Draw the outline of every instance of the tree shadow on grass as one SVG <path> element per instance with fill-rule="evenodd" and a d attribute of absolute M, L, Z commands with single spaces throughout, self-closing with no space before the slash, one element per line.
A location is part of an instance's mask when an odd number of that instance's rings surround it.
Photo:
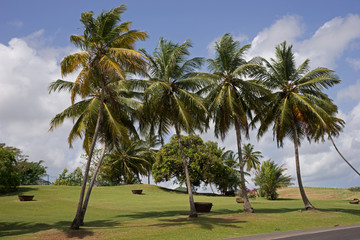
<path fill-rule="evenodd" d="M 38 190 L 38 188 L 30 187 L 19 187 L 14 191 L 6 193 L 0 193 L 0 197 L 12 196 L 16 196 L 17 195 L 26 193 L 26 192 Z"/>
<path fill-rule="evenodd" d="M 246 221 L 240 220 L 238 216 L 211 217 L 205 216 L 200 215 L 198 218 L 185 218 L 163 219 L 159 219 L 160 223 L 151 225 L 151 226 L 160 227 L 186 226 L 187 225 L 196 225 L 202 229 L 211 230 L 216 226 L 219 226 L 233 228 L 241 228 L 240 224 L 242 224 L 246 223 Z"/>
<path fill-rule="evenodd" d="M 117 218 L 122 217 L 134 219 L 155 218 L 171 217 L 178 216 L 184 216 L 184 217 L 189 215 L 189 211 L 148 211 L 144 212 L 137 212 L 133 214 L 123 215 L 119 215 L 114 218 Z M 230 214 L 238 214 L 242 212 L 239 210 L 219 209 L 215 210 L 208 213 L 198 213 L 199 217 L 204 216 L 227 215 Z"/>
<path fill-rule="evenodd" d="M 340 212 L 348 214 L 352 214 L 356 216 L 360 216 L 360 209 L 356 209 L 342 208 L 317 208 L 318 211 L 325 212 Z"/>
<path fill-rule="evenodd" d="M 240 215 L 241 211 L 234 211 L 226 209 L 219 209 L 208 213 L 198 213 L 198 218 L 188 218 L 189 211 L 156 211 L 138 212 L 133 214 L 127 215 L 120 215 L 116 217 L 124 217 L 134 219 L 142 219 L 149 218 L 156 219 L 161 223 L 157 223 L 149 226 L 162 227 L 166 227 L 195 224 L 202 228 L 207 229 L 213 229 L 215 225 L 226 226 L 224 227 L 240 228 L 239 223 L 245 223 L 246 221 L 240 220 Z M 224 216 L 218 216 L 222 214 Z"/>
<path fill-rule="evenodd" d="M 115 221 L 102 220 L 98 220 L 94 221 L 85 222 L 85 229 L 84 227 L 77 230 L 71 230 L 70 227 L 71 221 L 60 221 L 53 224 L 41 223 L 17 222 L 0 222 L 0 237 L 19 236 L 25 234 L 37 233 L 43 231 L 54 229 L 59 231 L 63 235 L 64 235 L 68 238 L 76 237 L 80 239 L 90 236 L 94 236 L 95 232 L 86 228 L 87 227 L 97 227 L 95 228 L 104 227 L 110 227 L 120 224 Z M 49 239 L 53 239 L 51 236 Z"/>
<path fill-rule="evenodd" d="M 305 209 L 303 204 L 299 204 L 299 205 L 293 207 L 283 208 L 280 207 L 276 208 L 264 208 L 260 206 L 256 206 L 254 207 L 255 213 L 264 214 L 278 214 L 292 212 L 296 212 L 294 211 L 301 212 L 305 212 L 309 210 L 307 210 Z M 322 208 L 320 203 L 318 208 L 315 204 L 315 206 L 316 210 L 311 210 L 308 211 L 320 212 L 341 212 L 358 216 L 360 216 L 360 208 L 356 209 L 353 208 L 349 208 L 348 203 L 349 205 L 348 201 L 344 201 L 344 208 L 337 208 L 333 207 L 329 208 Z"/>

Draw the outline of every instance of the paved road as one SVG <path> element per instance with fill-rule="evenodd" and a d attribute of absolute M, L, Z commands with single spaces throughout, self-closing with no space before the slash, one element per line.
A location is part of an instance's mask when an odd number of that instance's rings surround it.
<path fill-rule="evenodd" d="M 280 232 L 265 234 L 245 236 L 242 237 L 228 238 L 225 240 L 360 240 L 360 225 L 349 225 L 347 226 L 338 226 L 325 228 L 311 229 L 284 232 Z"/>

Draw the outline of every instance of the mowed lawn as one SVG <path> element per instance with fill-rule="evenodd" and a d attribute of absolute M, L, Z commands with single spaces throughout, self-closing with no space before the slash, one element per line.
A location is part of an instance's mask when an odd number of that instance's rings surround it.
<path fill-rule="evenodd" d="M 20 191 L 24 194 L 35 195 L 34 201 L 26 202 L 20 202 L 17 197 L 17 193 L 6 195 L 0 195 L 0 239 L 7 239 L 170 239 L 217 239 L 264 233 L 341 225 L 360 224 L 360 205 L 354 204 L 349 204 L 349 200 L 360 197 L 360 193 L 341 189 L 315 188 L 306 188 L 309 198 L 318 210 L 314 211 L 305 211 L 297 188 L 280 189 L 280 200 L 270 201 L 260 198 L 251 201 L 256 214 L 247 214 L 242 211 L 242 205 L 235 202 L 235 197 L 227 197 L 198 195 L 194 196 L 196 202 L 213 202 L 213 207 L 211 213 L 200 213 L 198 219 L 191 219 L 187 217 L 189 207 L 187 194 L 170 191 L 151 185 L 127 185 L 112 187 L 98 187 L 94 188 L 90 201 L 85 221 L 85 226 L 78 230 L 70 230 L 69 227 L 76 210 L 80 187 L 56 186 L 35 186 L 21 187 Z M 131 189 L 143 189 L 143 195 L 131 194 Z"/>

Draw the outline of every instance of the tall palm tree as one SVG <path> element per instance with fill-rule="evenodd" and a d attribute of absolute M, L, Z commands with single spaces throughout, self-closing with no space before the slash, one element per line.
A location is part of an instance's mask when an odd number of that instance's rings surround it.
<path fill-rule="evenodd" d="M 69 136 L 69 140 L 70 146 L 73 139 L 80 136 L 83 131 L 86 133 L 84 137 L 84 147 L 87 152 L 89 157 L 86 166 L 76 215 L 71 226 L 72 229 L 78 229 L 81 223 L 81 213 L 90 164 L 95 145 L 99 138 L 100 127 L 105 113 L 112 111 L 104 105 L 105 99 L 105 95 L 112 96 L 112 99 L 116 98 L 110 84 L 113 85 L 117 82 L 121 85 L 118 79 L 125 80 L 127 72 L 136 73 L 144 73 L 145 60 L 143 55 L 134 49 L 134 43 L 138 40 L 144 40 L 148 37 L 144 31 L 130 30 L 130 22 L 119 23 L 121 14 L 126 10 L 125 5 L 121 6 L 100 14 L 95 19 L 92 12 L 86 12 L 81 14 L 81 19 L 84 29 L 84 35 L 73 35 L 69 38 L 72 43 L 84 51 L 66 56 L 61 63 L 61 72 L 63 77 L 81 68 L 81 70 L 73 85 L 64 82 L 58 81 L 54 83 L 50 86 L 50 91 L 61 90 L 70 90 L 73 107 L 67 110 L 80 111 L 85 109 L 83 104 L 92 104 L 92 111 L 89 113 L 92 120 L 90 125 L 84 125 L 84 117 L 79 117 L 72 130 Z M 62 114 L 58 115 L 53 119 L 51 129 L 61 124 L 64 118 L 73 117 L 68 115 L 66 110 Z M 114 122 L 112 131 L 119 130 L 120 126 L 115 120 L 118 118 L 109 118 Z M 79 96 L 84 100 L 78 103 L 75 103 L 76 96 Z M 94 97 L 91 102 L 88 97 L 93 94 Z M 93 117 L 95 114 L 97 117 L 95 122 Z M 112 102 L 116 106 L 116 101 Z M 77 114 L 72 114 L 79 116 L 79 111 Z"/>
<path fill-rule="evenodd" d="M 321 91 L 326 89 L 340 82 L 340 81 L 333 71 L 326 68 L 317 68 L 313 70 L 309 70 L 309 59 L 305 60 L 299 67 L 295 66 L 294 54 L 292 52 L 292 46 L 288 47 L 285 41 L 276 47 L 276 58 L 268 61 L 263 58 L 267 71 L 262 74 L 262 79 L 265 86 L 274 91 L 269 97 L 270 101 L 259 118 L 261 122 L 258 133 L 259 137 L 263 135 L 271 124 L 273 124 L 273 135 L 278 145 L 282 147 L 284 139 L 288 137 L 293 141 L 295 154 L 296 170 L 297 178 L 300 192 L 306 209 L 315 209 L 307 197 L 303 187 L 301 176 L 299 156 L 299 146 L 302 138 L 315 139 L 316 131 L 330 130 L 331 124 L 334 120 L 333 118 L 337 111 L 337 107 L 327 95 Z"/>
<path fill-rule="evenodd" d="M 199 58 L 186 59 L 190 54 L 188 49 L 192 46 L 188 40 L 181 44 L 175 44 L 170 41 L 160 39 L 157 47 L 152 56 L 143 50 L 150 62 L 149 72 L 151 77 L 144 92 L 144 111 L 149 114 L 149 123 L 156 127 L 161 136 L 165 133 L 169 132 L 171 127 L 174 127 L 177 136 L 179 148 L 181 152 L 186 179 L 186 184 L 189 197 L 190 207 L 190 217 L 197 217 L 188 170 L 187 161 L 182 144 L 181 137 L 181 130 L 190 133 L 197 129 L 201 130 L 207 123 L 207 111 L 202 101 L 201 97 L 193 93 L 203 86 L 203 81 L 199 80 L 190 79 L 195 70 L 200 67 L 203 59 Z"/>
<path fill-rule="evenodd" d="M 254 151 L 254 145 L 253 145 L 249 143 L 247 144 L 243 144 L 243 158 L 246 165 L 246 171 L 248 172 L 252 169 L 258 169 L 260 165 L 260 163 L 259 159 L 263 157 L 260 151 Z"/>
<path fill-rule="evenodd" d="M 230 34 L 225 34 L 221 39 L 215 42 L 215 47 L 216 55 L 214 59 L 208 59 L 210 73 L 203 73 L 197 77 L 213 80 L 212 83 L 201 90 L 199 94 L 207 94 L 206 100 L 208 108 L 211 113 L 211 116 L 215 124 L 215 136 L 224 140 L 226 135 L 231 127 L 235 127 L 236 138 L 240 169 L 241 181 L 241 185 L 244 201 L 244 211 L 253 213 L 253 209 L 247 197 L 244 173 L 244 168 L 245 164 L 242 152 L 242 132 L 248 139 L 249 133 L 250 122 L 252 118 L 252 111 L 257 109 L 261 105 L 260 97 L 265 94 L 266 90 L 254 80 L 245 80 L 250 74 L 260 70 L 261 68 L 258 64 L 251 62 L 247 62 L 244 58 L 244 54 L 250 48 L 250 44 L 241 47 L 239 42 L 234 40 Z"/>

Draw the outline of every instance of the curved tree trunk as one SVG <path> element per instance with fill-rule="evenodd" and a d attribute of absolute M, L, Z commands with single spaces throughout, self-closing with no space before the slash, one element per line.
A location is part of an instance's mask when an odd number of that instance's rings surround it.
<path fill-rule="evenodd" d="M 299 155 L 298 146 L 298 137 L 295 123 L 293 121 L 292 125 L 294 137 L 294 147 L 295 153 L 296 171 L 299 188 L 304 205 L 306 210 L 314 210 L 315 208 L 310 202 L 307 197 L 305 191 L 303 187 L 301 176 L 300 167 Z"/>
<path fill-rule="evenodd" d="M 81 226 L 85 225 L 84 224 L 84 219 L 88 204 L 92 189 L 94 185 L 96 178 L 104 158 L 106 150 L 106 145 L 105 141 L 104 141 L 102 150 L 99 161 L 97 164 L 96 168 L 89 185 L 85 198 L 82 209 L 80 218 Z"/>
<path fill-rule="evenodd" d="M 343 160 L 359 175 L 360 177 L 360 173 L 348 162 L 340 152 L 337 147 L 333 139 L 329 133 L 329 137 L 334 147 Z"/>
<path fill-rule="evenodd" d="M 84 175 L 80 196 L 77 209 L 76 215 L 71 225 L 71 229 L 79 229 L 79 228 L 81 224 L 81 220 L 80 220 L 82 208 L 84 197 L 89 170 L 94 149 L 96 144 L 97 138 L 99 131 L 102 117 L 104 98 L 104 86 L 101 90 L 101 99 L 98 116 L 94 134 L 90 148 L 87 162 Z"/>
<path fill-rule="evenodd" d="M 215 193 L 212 187 L 211 183 L 209 183 L 210 188 L 213 194 L 215 194 Z"/>
<path fill-rule="evenodd" d="M 237 120 L 235 120 L 235 126 L 237 143 L 238 153 L 240 169 L 241 185 L 241 189 L 242 195 L 244 202 L 244 211 L 246 212 L 253 213 L 254 211 L 251 205 L 247 196 L 246 186 L 245 182 L 244 169 L 244 163 L 242 155 L 241 136 L 240 128 L 239 124 Z"/>
<path fill-rule="evenodd" d="M 196 210 L 192 192 L 190 180 L 186 158 L 181 140 L 180 130 L 179 129 L 176 122 L 175 123 L 175 128 L 178 140 L 178 145 L 180 149 L 183 162 L 183 164 L 185 172 L 186 182 L 189 199 L 190 205 L 190 212 L 189 217 L 193 218 L 198 216 Z"/>
<path fill-rule="evenodd" d="M 151 170 L 148 170 L 148 177 L 147 175 L 148 179 L 148 183 L 150 186 L 151 174 Z"/>

